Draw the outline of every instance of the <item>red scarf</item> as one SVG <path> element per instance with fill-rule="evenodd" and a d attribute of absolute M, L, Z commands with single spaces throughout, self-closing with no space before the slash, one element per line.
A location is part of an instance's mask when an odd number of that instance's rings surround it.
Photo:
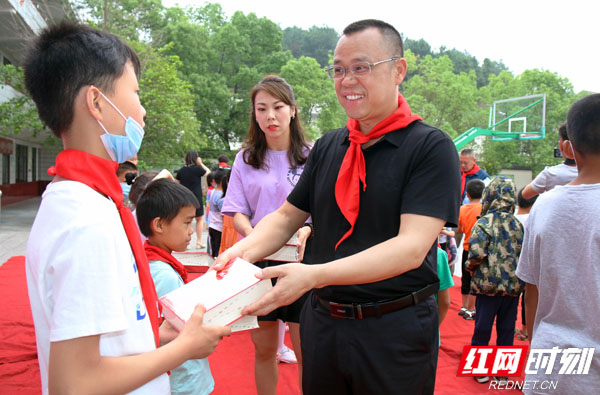
<path fill-rule="evenodd" d="M 461 168 L 461 197 L 464 196 L 464 193 L 466 181 L 466 177 L 474 174 L 481 170 L 479 166 L 475 163 L 472 169 L 467 172 L 464 172 Z"/>
<path fill-rule="evenodd" d="M 143 248 L 139 231 L 131 211 L 123 205 L 123 193 L 116 172 L 118 166 L 117 162 L 110 161 L 83 151 L 68 149 L 59 153 L 56 159 L 56 166 L 51 167 L 47 172 L 52 176 L 57 175 L 64 178 L 82 183 L 112 199 L 116 206 L 119 214 L 136 262 L 142 294 L 155 338 L 156 346 L 159 347 L 159 332 L 158 328 L 159 314 L 157 304 L 158 300 L 155 287 L 151 275 L 147 258 Z"/>
<path fill-rule="evenodd" d="M 352 234 L 359 210 L 360 192 L 360 181 L 363 185 L 363 191 L 366 190 L 366 168 L 361 145 L 369 141 L 380 137 L 390 132 L 405 128 L 411 123 L 422 118 L 416 114 L 412 114 L 409 105 L 399 93 L 397 110 L 388 117 L 380 122 L 366 135 L 360 131 L 360 127 L 358 121 L 354 119 L 349 119 L 346 125 L 349 131 L 350 144 L 347 150 L 340 169 L 335 187 L 335 195 L 338 206 L 343 215 L 350 224 L 350 230 L 336 243 L 335 250 L 347 238 Z"/>
<path fill-rule="evenodd" d="M 177 260 L 174 256 L 163 249 L 150 244 L 146 240 L 144 247 L 148 260 L 151 261 L 155 260 L 160 261 L 167 263 L 180 275 L 184 282 L 184 283 L 188 283 L 188 275 L 187 271 L 182 263 Z"/>

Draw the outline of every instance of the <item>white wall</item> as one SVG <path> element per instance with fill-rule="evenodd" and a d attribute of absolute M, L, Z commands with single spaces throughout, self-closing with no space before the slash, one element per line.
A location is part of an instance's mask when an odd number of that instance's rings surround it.
<path fill-rule="evenodd" d="M 522 188 L 529 184 L 532 180 L 532 170 L 514 170 L 502 169 L 497 175 L 507 176 L 511 177 L 515 183 L 518 192 Z"/>

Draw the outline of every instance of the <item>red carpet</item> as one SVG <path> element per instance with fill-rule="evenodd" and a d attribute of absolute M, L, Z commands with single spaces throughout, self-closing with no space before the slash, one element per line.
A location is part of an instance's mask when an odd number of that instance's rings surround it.
<path fill-rule="evenodd" d="M 0 299 L 3 307 L 0 322 L 0 393 L 25 395 L 41 393 L 34 332 L 27 294 L 24 264 L 24 257 L 13 257 L 0 267 Z M 463 346 L 469 344 L 475 322 L 464 320 L 457 315 L 460 305 L 460 279 L 455 277 L 456 286 L 451 289 L 451 297 L 452 301 L 449 313 L 441 328 L 442 345 L 440 349 L 435 394 L 482 394 L 496 391 L 488 390 L 488 384 L 479 384 L 469 377 L 457 377 L 456 374 Z M 209 358 L 216 385 L 214 395 L 236 395 L 255 394 L 253 367 L 253 348 L 248 332 L 235 334 L 223 340 L 213 355 Z M 297 374 L 297 365 L 280 364 L 277 394 L 292 395 L 299 394 Z M 516 394 L 521 392 L 502 390 L 502 394 Z M 516 339 L 514 344 L 527 344 Z M 495 335 L 493 335 L 490 344 L 495 344 Z M 285 344 L 291 344 L 288 337 Z"/>
<path fill-rule="evenodd" d="M 0 393 L 25 395 L 41 393 L 34 328 L 30 310 L 25 277 L 24 257 L 13 257 L 0 267 L 0 299 L 2 303 L 2 317 L 0 321 Z"/>

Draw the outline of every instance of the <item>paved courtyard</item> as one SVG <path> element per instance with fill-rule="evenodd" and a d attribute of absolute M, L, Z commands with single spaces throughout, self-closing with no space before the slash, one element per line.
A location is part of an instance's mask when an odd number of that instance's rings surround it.
<path fill-rule="evenodd" d="M 2 207 L 0 213 L 0 266 L 12 256 L 25 255 L 28 236 L 41 201 L 41 197 L 36 197 Z"/>
<path fill-rule="evenodd" d="M 0 266 L 13 256 L 25 255 L 29 233 L 41 201 L 41 197 L 36 197 L 2 207 L 0 213 Z M 205 251 L 205 249 L 199 250 L 195 250 L 196 240 L 195 232 L 190 243 L 191 251 Z M 204 244 L 206 244 L 207 232 L 205 228 L 203 235 Z"/>

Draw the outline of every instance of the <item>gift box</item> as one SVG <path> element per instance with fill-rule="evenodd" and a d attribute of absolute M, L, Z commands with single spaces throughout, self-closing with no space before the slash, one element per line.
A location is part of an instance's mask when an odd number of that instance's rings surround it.
<path fill-rule="evenodd" d="M 206 309 L 203 321 L 205 325 L 230 326 L 232 332 L 256 328 L 258 324 L 255 316 L 242 316 L 241 311 L 244 307 L 256 301 L 272 288 L 271 279 L 261 280 L 254 276 L 262 269 L 237 257 L 225 271 L 217 273 L 213 270 L 177 289 L 165 295 L 159 299 L 163 307 L 164 318 L 172 325 L 180 331 L 193 312 L 196 304 L 203 304 Z"/>
<path fill-rule="evenodd" d="M 297 238 L 297 233 L 294 234 L 279 250 L 274 253 L 266 257 L 262 260 L 269 260 L 287 262 L 299 262 L 299 257 L 298 248 L 300 245 Z"/>
<path fill-rule="evenodd" d="M 214 261 L 212 257 L 205 252 L 193 252 L 173 252 L 172 254 L 177 260 L 183 264 L 188 273 L 197 273 L 201 274 L 206 273 Z"/>

